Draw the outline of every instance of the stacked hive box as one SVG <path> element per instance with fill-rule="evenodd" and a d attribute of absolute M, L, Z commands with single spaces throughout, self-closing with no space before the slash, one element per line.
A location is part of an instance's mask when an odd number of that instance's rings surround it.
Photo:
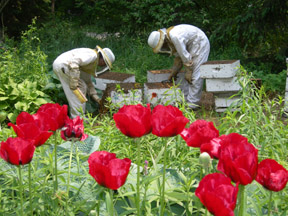
<path fill-rule="evenodd" d="M 98 89 L 104 91 L 102 99 L 106 100 L 109 96 L 111 98 L 111 102 L 117 107 L 121 107 L 125 104 L 145 103 L 149 103 L 152 105 L 161 104 L 166 105 L 170 104 L 174 104 L 182 99 L 181 91 L 177 84 L 173 85 L 172 83 L 163 83 L 161 82 L 167 80 L 170 74 L 170 70 L 156 70 L 154 71 L 149 71 L 147 79 L 149 83 L 145 83 L 144 86 L 140 85 L 139 83 L 135 83 L 135 76 L 130 74 L 111 72 L 106 72 L 96 77 L 96 83 L 93 85 Z M 180 73 L 182 77 L 184 77 L 184 73 Z M 180 81 L 178 84 L 180 85 Z M 176 80 L 179 81 L 180 79 Z"/>
<path fill-rule="evenodd" d="M 223 112 L 234 102 L 239 98 L 237 97 L 230 97 L 237 93 L 241 88 L 241 87 L 236 76 L 237 71 L 239 70 L 240 64 L 240 60 L 224 60 L 220 61 L 209 61 L 200 66 L 200 70 L 201 78 L 206 79 L 206 91 L 214 93 L 215 101 L 215 108 L 216 112 Z"/>
<path fill-rule="evenodd" d="M 184 78 L 184 74 L 183 70 L 179 73 L 175 84 L 162 82 L 167 80 L 172 70 L 151 70 L 147 72 L 147 82 L 143 86 L 139 84 L 135 83 L 135 75 L 130 74 L 111 72 L 105 72 L 97 77 L 95 87 L 100 90 L 104 91 L 104 97 L 110 97 L 113 104 L 118 104 L 119 108 L 124 104 L 139 102 L 140 103 L 149 103 L 153 105 L 160 104 L 166 105 L 173 104 L 183 100 L 183 95 L 180 90 L 183 89 Z M 201 79 L 202 78 L 206 80 L 206 92 L 214 95 L 213 103 L 215 103 L 215 108 L 217 112 L 224 112 L 234 101 L 238 99 L 237 97 L 230 97 L 235 94 L 241 89 L 236 74 L 240 66 L 240 60 L 226 60 L 224 61 L 209 61 L 200 66 Z M 108 90 L 106 87 L 109 85 Z"/>
<path fill-rule="evenodd" d="M 125 104 L 133 104 L 142 102 L 143 94 L 143 87 L 139 83 L 135 83 L 135 75 L 123 73 L 107 71 L 96 77 L 94 85 L 96 89 L 103 90 L 102 102 L 102 108 L 103 110 L 105 105 L 103 103 L 107 103 L 107 98 L 110 97 L 111 99 L 111 103 L 117 108 L 121 107 Z"/>
<path fill-rule="evenodd" d="M 106 100 L 108 96 L 109 97 L 111 98 L 111 103 L 117 108 L 121 107 L 125 104 L 127 105 L 131 104 L 135 104 L 142 103 L 143 99 L 143 87 L 144 86 L 139 83 L 106 83 L 106 88 L 102 97 L 102 99 Z"/>
<path fill-rule="evenodd" d="M 155 83 L 145 83 L 144 86 L 144 100 L 148 103 L 152 104 L 154 106 L 158 104 L 167 105 L 175 105 L 176 103 L 181 101 L 181 90 L 173 85 L 173 83 L 172 83 L 153 82 Z"/>
<path fill-rule="evenodd" d="M 147 71 L 147 81 L 149 82 L 144 84 L 144 98 L 147 102 L 152 104 L 154 105 L 158 104 L 169 105 L 174 105 L 178 102 L 182 100 L 182 95 L 181 90 L 183 86 L 183 82 L 182 81 L 184 78 L 184 70 L 179 73 L 178 72 L 177 78 L 174 84 L 170 82 L 168 83 L 164 81 L 168 81 L 169 75 L 171 74 L 171 70 L 167 69 L 162 69 L 164 70 L 153 70 Z"/>

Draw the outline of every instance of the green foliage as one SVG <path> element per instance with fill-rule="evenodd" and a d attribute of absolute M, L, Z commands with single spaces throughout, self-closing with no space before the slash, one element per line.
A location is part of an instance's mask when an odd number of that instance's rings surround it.
<path fill-rule="evenodd" d="M 260 59 L 266 61 L 273 61 L 274 64 L 278 64 L 277 71 L 280 72 L 285 66 L 284 58 L 287 53 L 287 10 L 288 6 L 287 1 L 276 0 L 276 1 L 269 0 L 253 1 L 249 0 L 241 1 L 215 1 L 210 5 L 211 9 L 209 12 L 209 19 L 215 19 L 216 22 L 212 22 L 214 26 L 210 39 L 215 46 L 227 47 L 227 43 L 236 42 L 242 50 L 242 54 L 246 57 Z"/>
<path fill-rule="evenodd" d="M 16 117 L 21 111 L 34 112 L 40 105 L 51 101 L 48 95 L 44 93 L 44 88 L 48 82 L 47 64 L 46 60 L 47 56 L 40 48 L 40 39 L 34 36 L 37 29 L 35 26 L 35 19 L 27 31 L 23 32 L 20 43 L 16 43 L 9 39 L 1 50 L 0 63 L 0 70 L 1 74 L 0 81 L 0 95 L 2 115 L 7 117 L 14 122 Z"/>
<path fill-rule="evenodd" d="M 284 96 L 286 84 L 287 71 L 285 70 L 283 70 L 283 71 L 277 74 L 268 74 L 263 71 L 254 71 L 252 72 L 254 76 L 254 77 L 261 78 L 262 82 L 266 92 L 273 93 L 277 92 L 283 94 Z"/>
<path fill-rule="evenodd" d="M 205 13 L 203 10 L 199 10 L 199 5 L 196 5 L 195 1 L 190 0 L 180 1 L 174 1 L 170 0 L 168 1 L 146 0 L 142 1 L 136 0 L 129 1 L 105 0 L 96 1 L 76 0 L 76 6 L 84 12 L 82 23 L 98 23 L 105 26 L 108 31 L 116 31 L 134 33 L 143 31 L 143 29 L 157 29 L 181 23 L 192 23 L 195 25 L 205 23 Z M 194 16 L 190 16 L 192 12 Z"/>
<path fill-rule="evenodd" d="M 22 82 L 18 84 L 11 79 L 9 81 L 1 86 L 0 91 L 0 100 L 1 102 L 0 109 L 6 113 L 10 121 L 15 122 L 16 118 L 21 111 L 30 112 L 36 111 L 36 108 L 39 108 L 43 104 L 51 102 L 49 96 L 42 92 L 43 91 L 38 90 L 38 86 L 37 82 L 32 82 L 27 79 Z"/>
<path fill-rule="evenodd" d="M 32 82 L 37 81 L 41 87 L 46 85 L 48 79 L 47 72 L 46 54 L 40 50 L 40 42 L 39 38 L 35 37 L 34 35 L 37 30 L 35 26 L 35 19 L 29 27 L 29 30 L 23 32 L 20 43 L 16 43 L 12 40 L 8 40 L 5 47 L 1 50 L 0 63 L 1 79 L 0 77 L 1 84 L 7 83 L 8 79 L 13 79 L 15 82 L 20 83 L 28 77 Z"/>

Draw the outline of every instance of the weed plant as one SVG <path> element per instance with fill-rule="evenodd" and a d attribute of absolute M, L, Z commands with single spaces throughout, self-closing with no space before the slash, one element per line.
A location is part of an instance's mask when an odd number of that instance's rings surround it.
<path fill-rule="evenodd" d="M 85 124 L 85 133 L 89 134 L 89 139 L 76 143 L 76 148 L 70 150 L 71 142 L 65 142 L 56 134 L 42 148 L 37 148 L 32 161 L 23 171 L 24 191 L 24 211 L 29 215 L 94 215 L 99 212 L 100 216 L 110 212 L 109 208 L 113 208 L 117 215 L 123 215 L 136 214 L 136 167 L 140 165 L 141 173 L 140 184 L 141 212 L 145 215 L 158 215 L 160 204 L 159 192 L 161 187 L 161 169 L 163 165 L 164 148 L 162 144 L 163 140 L 151 134 L 138 138 L 141 146 L 140 164 L 136 164 L 137 158 L 137 147 L 131 138 L 126 137 L 117 129 L 111 112 L 106 115 L 90 116 Z M 214 123 L 221 134 L 238 133 L 246 137 L 259 150 L 259 161 L 268 158 L 275 159 L 287 169 L 288 165 L 287 156 L 287 138 L 288 130 L 286 125 L 287 121 L 282 119 L 283 109 L 283 100 L 279 98 L 268 100 L 263 89 L 257 89 L 250 80 L 251 76 L 243 68 L 244 78 L 240 82 L 243 90 L 240 94 L 240 100 L 223 113 L 218 115 L 201 110 L 196 112 L 186 109 L 187 105 L 185 102 L 177 104 L 184 115 L 192 122 L 205 116 L 205 120 L 214 118 Z M 170 215 L 204 215 L 205 209 L 194 193 L 202 177 L 206 174 L 199 162 L 200 149 L 188 147 L 183 139 L 179 136 L 167 138 L 167 161 L 165 195 L 166 206 L 165 212 Z M 113 204 L 107 202 L 107 195 L 104 188 L 96 184 L 94 180 L 88 173 L 88 165 L 87 161 L 89 154 L 96 150 L 103 150 L 116 153 L 119 158 L 129 157 L 133 163 L 125 185 L 113 193 Z M 20 199 L 16 168 L 1 160 L 1 171 L 0 175 L 1 187 L 1 215 L 15 215 L 20 211 L 19 206 Z M 247 215 L 267 215 L 269 192 L 254 180 L 251 184 L 247 185 Z M 288 193 L 287 188 L 274 194 L 272 205 L 272 215 L 287 215 L 288 209 L 287 201 Z M 54 194 L 52 177 L 53 169 L 54 143 L 58 144 L 58 169 L 59 189 Z M 66 193 L 69 158 L 70 151 L 72 151 L 72 160 L 69 193 Z M 10 136 L 14 136 L 12 129 L 4 128 L 0 133 L 1 141 Z M 217 161 L 213 159 L 210 172 L 216 172 Z M 28 187 L 28 173 L 29 165 L 31 171 L 32 185 Z"/>

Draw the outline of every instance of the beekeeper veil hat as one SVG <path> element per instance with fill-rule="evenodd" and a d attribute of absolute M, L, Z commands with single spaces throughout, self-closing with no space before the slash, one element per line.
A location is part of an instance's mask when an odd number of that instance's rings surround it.
<path fill-rule="evenodd" d="M 106 67 L 105 67 L 100 71 L 95 73 L 98 74 L 99 74 L 108 70 L 111 70 L 112 68 L 112 64 L 115 60 L 115 57 L 112 51 L 108 48 L 103 48 L 103 50 L 100 46 L 96 46 L 96 49 L 98 53 L 100 52 L 103 58 L 106 65 Z"/>
<path fill-rule="evenodd" d="M 172 50 L 171 50 L 169 45 L 168 47 L 166 43 L 164 43 L 166 38 L 166 29 L 164 28 L 162 29 L 157 30 L 159 31 L 153 31 L 149 36 L 148 41 L 148 45 L 152 48 L 154 53 L 164 53 L 171 54 Z"/>

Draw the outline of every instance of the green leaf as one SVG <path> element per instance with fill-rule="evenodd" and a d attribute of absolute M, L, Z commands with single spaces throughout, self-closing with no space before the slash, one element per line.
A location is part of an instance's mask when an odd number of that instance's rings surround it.
<path fill-rule="evenodd" d="M 23 111 L 27 111 L 29 107 L 27 103 L 23 102 L 19 102 L 21 101 L 17 102 L 14 106 L 17 110 Z"/>
<path fill-rule="evenodd" d="M 4 101 L 10 98 L 8 97 L 0 97 L 0 101 Z"/>
<path fill-rule="evenodd" d="M 73 151 L 75 151 L 77 146 L 79 152 L 83 154 L 89 155 L 95 151 L 99 149 L 100 143 L 100 138 L 97 136 L 93 136 L 89 135 L 85 140 L 80 142 L 76 142 L 74 145 L 74 147 Z M 71 147 L 71 142 L 69 141 L 67 142 L 65 142 L 58 146 L 61 148 L 63 148 L 69 151 L 70 151 Z"/>
<path fill-rule="evenodd" d="M 113 198 L 109 195 L 112 195 L 108 192 L 110 191 L 105 191 L 106 203 L 106 207 L 108 212 L 110 216 L 115 214 L 113 214 L 113 212 L 115 213 L 114 207 L 113 204 Z M 113 191 L 112 192 L 113 194 Z"/>
<path fill-rule="evenodd" d="M 46 104 L 48 101 L 45 99 L 41 98 L 37 98 L 34 102 L 33 100 L 33 103 L 39 106 L 43 104 Z"/>
<path fill-rule="evenodd" d="M 0 110 L 4 110 L 8 108 L 10 106 L 7 104 L 1 103 L 0 106 Z"/>
<path fill-rule="evenodd" d="M 15 123 L 16 121 L 17 115 L 18 117 L 18 112 L 13 112 L 15 113 L 10 113 L 9 112 L 8 117 L 12 123 Z"/>

